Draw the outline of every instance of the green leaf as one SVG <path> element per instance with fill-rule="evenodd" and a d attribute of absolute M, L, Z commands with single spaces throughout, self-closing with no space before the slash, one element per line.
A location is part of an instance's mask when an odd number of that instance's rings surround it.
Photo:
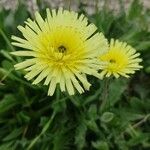
<path fill-rule="evenodd" d="M 132 138 L 127 142 L 128 146 L 134 146 L 139 144 L 143 144 L 144 142 L 148 141 L 150 134 L 148 133 L 141 133 L 137 136 L 132 137 Z"/>
<path fill-rule="evenodd" d="M 145 67 L 145 71 L 148 73 L 150 73 L 150 67 L 149 65 L 146 69 Z"/>
<path fill-rule="evenodd" d="M 114 114 L 110 112 L 107 112 L 103 113 L 101 117 L 101 121 L 102 121 L 106 123 L 110 122 L 114 117 Z"/>
<path fill-rule="evenodd" d="M 131 97 L 130 100 L 130 104 L 131 108 L 133 108 L 137 110 L 140 110 L 143 106 L 143 101 L 140 99 L 136 97 Z"/>
<path fill-rule="evenodd" d="M 104 10 L 99 12 L 93 16 L 92 17 L 92 22 L 94 22 L 98 28 L 99 30 L 100 31 L 106 34 L 108 34 L 111 26 L 114 20 L 114 18 L 112 14 L 113 13 L 107 10 L 103 9 Z"/>
<path fill-rule="evenodd" d="M 7 70 L 14 69 L 13 65 L 10 61 L 6 60 L 5 59 L 2 63 L 2 67 Z"/>
<path fill-rule="evenodd" d="M 13 61 L 13 59 L 9 52 L 5 50 L 1 50 L 0 53 L 6 58 L 12 61 Z"/>
<path fill-rule="evenodd" d="M 88 117 L 91 119 L 96 120 L 98 118 L 97 111 L 97 106 L 93 104 L 93 105 L 90 106 L 88 110 Z"/>
<path fill-rule="evenodd" d="M 9 141 L 16 138 L 22 134 L 23 130 L 23 128 L 21 128 L 17 129 L 19 128 L 15 129 L 9 134 L 5 137 L 4 136 L 3 141 Z"/>
<path fill-rule="evenodd" d="M 84 106 L 94 101 L 95 101 L 95 99 L 99 96 L 101 91 L 98 89 L 94 94 L 87 97 L 85 97 L 87 98 L 83 100 L 83 104 Z"/>
<path fill-rule="evenodd" d="M 133 0 L 133 1 L 129 9 L 128 15 L 128 19 L 131 20 L 136 18 L 140 16 L 142 12 L 143 8 L 142 3 L 141 5 L 140 0 Z"/>
<path fill-rule="evenodd" d="M 135 49 L 139 50 L 140 51 L 149 50 L 150 46 L 150 41 L 141 41 L 136 47 L 135 45 Z"/>
<path fill-rule="evenodd" d="M 120 78 L 121 79 L 116 79 L 111 82 L 109 86 L 109 90 L 108 97 L 107 102 L 108 100 L 107 104 L 111 106 L 114 106 L 120 99 L 121 101 L 121 96 L 127 87 L 127 80 Z"/>
<path fill-rule="evenodd" d="M 116 110 L 118 115 L 120 115 L 120 117 L 121 117 L 123 121 L 127 121 L 127 122 L 131 121 L 135 121 L 139 119 L 142 119 L 145 115 L 144 114 L 140 114 L 140 113 L 141 112 L 137 113 L 136 107 L 135 110 L 133 106 L 131 110 L 131 108 L 121 108 L 117 110 Z"/>
<path fill-rule="evenodd" d="M 96 142 L 92 142 L 93 147 L 97 149 L 98 150 L 109 150 L 109 147 L 107 142 L 103 141 L 98 141 Z"/>
<path fill-rule="evenodd" d="M 0 102 L 0 115 L 6 112 L 12 108 L 16 105 L 18 104 L 18 100 L 13 96 L 15 95 L 10 94 L 6 94 L 2 100 Z"/>
<path fill-rule="evenodd" d="M 15 141 L 11 141 L 0 145 L 0 150 L 13 150 L 12 147 L 12 146 L 14 142 Z"/>
<path fill-rule="evenodd" d="M 80 150 L 82 150 L 86 143 L 86 139 L 85 139 L 87 128 L 85 124 L 83 123 L 85 122 L 81 122 L 77 127 L 76 129 L 75 138 L 75 144 L 77 145 L 77 149 Z"/>
<path fill-rule="evenodd" d="M 4 22 L 4 26 L 8 28 L 9 26 L 9 29 L 12 25 L 13 24 L 15 23 L 14 16 L 14 14 L 10 12 L 6 17 Z"/>
<path fill-rule="evenodd" d="M 52 141 L 51 139 L 53 146 L 53 148 L 51 149 L 55 150 L 69 150 L 69 148 L 68 148 L 70 143 L 74 138 L 76 136 L 71 136 L 75 134 L 74 132 L 72 135 L 72 131 L 76 132 L 75 131 L 72 127 L 73 126 L 71 121 L 70 119 L 68 123 L 67 120 L 68 119 L 67 116 L 63 116 L 63 117 L 60 115 L 61 116 L 56 119 L 60 118 L 59 119 L 59 124 L 57 124 L 57 121 L 55 126 L 56 128 L 55 130 L 54 128 L 54 133 L 52 133 L 52 139 L 51 137 Z M 49 148 L 50 150 L 51 148 L 51 147 Z"/>
<path fill-rule="evenodd" d="M 86 124 L 88 128 L 89 129 L 95 132 L 96 133 L 100 132 L 99 131 L 99 130 L 98 126 L 94 120 L 88 120 L 87 119 Z"/>
<path fill-rule="evenodd" d="M 57 112 L 61 112 L 66 109 L 66 98 L 67 100 L 66 96 L 65 98 L 60 99 L 53 102 L 52 104 L 52 108 Z"/>
<path fill-rule="evenodd" d="M 22 112 L 18 113 L 16 117 L 17 117 L 19 123 L 22 124 L 20 123 L 25 124 L 30 123 L 28 122 L 32 119 L 26 114 L 24 113 L 26 112 L 20 111 Z"/>

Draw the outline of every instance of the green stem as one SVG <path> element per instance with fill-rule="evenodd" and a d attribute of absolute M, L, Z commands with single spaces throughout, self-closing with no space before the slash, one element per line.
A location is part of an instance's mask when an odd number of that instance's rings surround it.
<path fill-rule="evenodd" d="M 54 111 L 51 117 L 47 123 L 45 125 L 41 132 L 30 144 L 27 148 L 27 150 L 30 150 L 35 144 L 43 134 L 47 131 L 51 124 L 56 114 L 56 112 Z"/>
<path fill-rule="evenodd" d="M 60 92 L 61 94 L 60 89 L 60 88 L 57 84 L 56 93 L 56 101 L 58 102 L 60 98 Z"/>
<path fill-rule="evenodd" d="M 132 125 L 130 123 L 129 125 L 126 129 L 125 131 L 121 132 L 120 136 L 124 136 L 125 133 L 129 133 L 132 137 L 133 133 L 135 135 L 137 135 L 137 133 L 135 129 L 147 121 L 148 121 L 149 117 L 150 119 L 150 114 L 145 115 L 139 122 L 138 122 Z"/>
<path fill-rule="evenodd" d="M 14 47 L 12 46 L 10 41 L 2 29 L 0 27 L 0 33 L 4 39 L 11 50 L 11 51 L 15 51 Z"/>
<path fill-rule="evenodd" d="M 147 121 L 150 117 L 150 114 L 147 114 L 143 119 L 136 123 L 137 124 L 132 125 L 134 129 L 135 128 L 136 128 Z"/>
<path fill-rule="evenodd" d="M 101 98 L 102 103 L 101 104 L 100 108 L 100 112 L 103 112 L 106 108 L 108 96 L 109 90 L 109 80 L 111 79 L 108 78 L 104 80 L 104 85 L 103 89 L 102 93 L 103 91 Z"/>
<path fill-rule="evenodd" d="M 67 93 L 68 94 L 64 94 L 66 95 L 68 99 L 70 99 L 73 104 L 78 107 L 80 107 L 79 99 L 78 101 L 75 96 L 72 96 Z"/>

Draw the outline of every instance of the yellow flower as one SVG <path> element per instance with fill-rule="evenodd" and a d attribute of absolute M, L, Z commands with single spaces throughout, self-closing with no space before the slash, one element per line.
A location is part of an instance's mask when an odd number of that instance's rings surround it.
<path fill-rule="evenodd" d="M 12 54 L 19 56 L 27 56 L 26 60 L 22 62 L 15 65 L 15 69 L 25 69 L 28 73 L 24 76 L 29 80 L 34 79 L 33 84 L 37 84 L 43 80 L 45 80 L 43 85 L 49 85 L 48 95 L 53 95 L 57 84 L 59 84 L 61 91 L 67 91 L 72 96 L 75 92 L 75 88 L 79 93 L 84 93 L 84 90 L 89 90 L 90 84 L 86 77 L 87 73 L 89 75 L 99 76 L 97 72 L 99 63 L 97 60 L 97 56 L 102 54 L 107 51 L 108 47 L 107 41 L 102 33 L 94 33 L 97 29 L 94 24 L 89 24 L 87 18 L 83 15 L 79 15 L 72 11 L 62 10 L 64 9 L 60 8 L 56 12 L 56 10 L 49 11 L 51 10 L 47 9 L 47 16 L 45 21 L 37 11 L 35 14 L 35 21 L 28 19 L 25 23 L 25 27 L 19 26 L 18 25 L 18 29 L 23 33 L 24 39 L 14 36 L 11 37 L 15 41 L 11 43 L 14 45 L 26 49 L 20 51 L 12 52 Z"/>
<path fill-rule="evenodd" d="M 100 67 L 102 71 L 100 74 L 100 75 L 103 79 L 104 76 L 109 77 L 112 75 L 114 75 L 117 79 L 121 74 L 121 76 L 128 77 L 130 76 L 127 74 L 134 74 L 136 70 L 138 70 L 143 67 L 142 66 L 138 64 L 143 60 L 137 57 L 141 54 L 135 52 L 137 51 L 132 47 L 129 45 L 126 44 L 128 43 L 118 41 L 118 40 L 111 39 L 109 48 L 108 52 L 103 55 L 99 57 L 99 60 L 103 62 L 103 66 L 102 64 L 101 67 Z"/>

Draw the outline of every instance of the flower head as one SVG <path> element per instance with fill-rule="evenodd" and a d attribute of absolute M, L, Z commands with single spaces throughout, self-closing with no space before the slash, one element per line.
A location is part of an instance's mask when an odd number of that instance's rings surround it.
<path fill-rule="evenodd" d="M 91 84 L 87 81 L 86 74 L 98 76 L 97 72 L 99 63 L 97 60 L 97 56 L 102 54 L 107 51 L 108 47 L 107 41 L 102 33 L 96 33 L 97 27 L 93 24 L 89 24 L 87 18 L 83 15 L 79 15 L 72 11 L 62 10 L 64 9 L 60 8 L 56 11 L 56 10 L 49 11 L 51 10 L 47 9 L 47 16 L 45 21 L 37 11 L 35 14 L 35 21 L 28 19 L 25 23 L 25 27 L 19 26 L 18 25 L 18 29 L 23 33 L 24 38 L 21 38 L 14 36 L 11 37 L 15 41 L 11 43 L 14 45 L 26 49 L 21 51 L 11 52 L 15 55 L 20 56 L 27 56 L 26 60 L 15 65 L 15 69 L 25 69 L 28 73 L 24 76 L 29 80 L 34 79 L 33 84 L 37 84 L 43 80 L 45 80 L 43 85 L 49 85 L 48 95 L 53 95 L 57 84 L 59 84 L 61 91 L 68 91 L 69 95 L 74 95 L 75 89 L 80 93 L 84 92 L 84 90 L 88 90 Z"/>
<path fill-rule="evenodd" d="M 142 61 L 142 59 L 137 57 L 141 54 L 135 52 L 137 51 L 132 47 L 128 45 L 124 42 L 120 42 L 117 40 L 111 39 L 110 44 L 110 45 L 109 49 L 107 53 L 99 57 L 99 60 L 103 62 L 103 64 L 101 67 L 102 72 L 100 73 L 101 77 L 105 77 L 104 76 L 108 77 L 112 75 L 114 75 L 117 79 L 121 74 L 121 76 L 128 77 L 130 76 L 127 74 L 134 74 L 136 70 L 138 70 L 143 67 L 142 66 L 138 64 Z"/>

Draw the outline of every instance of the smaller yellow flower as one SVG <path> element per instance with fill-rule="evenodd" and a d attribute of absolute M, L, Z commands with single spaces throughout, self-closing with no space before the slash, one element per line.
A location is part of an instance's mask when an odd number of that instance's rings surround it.
<path fill-rule="evenodd" d="M 138 70 L 143 67 L 142 66 L 138 64 L 143 60 L 137 56 L 141 55 L 140 54 L 135 52 L 137 51 L 132 47 L 129 45 L 126 44 L 128 43 L 118 41 L 118 40 L 111 39 L 109 49 L 109 51 L 103 55 L 99 57 L 99 60 L 103 62 L 103 65 L 99 68 L 103 71 L 100 74 L 100 75 L 103 79 L 104 76 L 109 77 L 112 75 L 114 75 L 117 79 L 121 74 L 121 76 L 128 77 L 130 76 L 127 74 L 134 74 L 136 70 Z"/>

